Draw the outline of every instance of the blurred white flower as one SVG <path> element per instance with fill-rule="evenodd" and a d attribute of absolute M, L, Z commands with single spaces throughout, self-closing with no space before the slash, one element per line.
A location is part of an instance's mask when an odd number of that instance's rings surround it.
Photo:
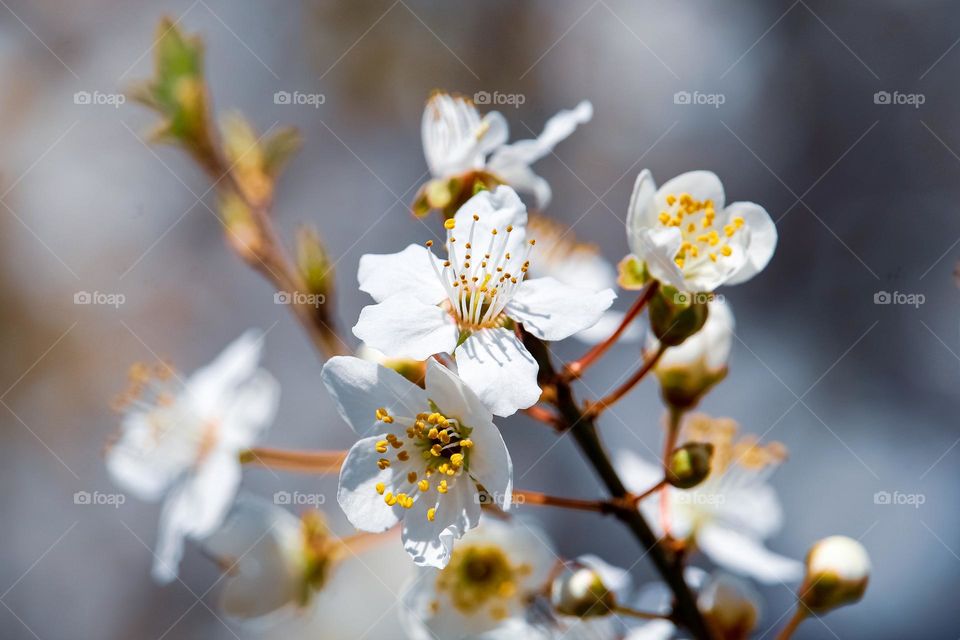
<path fill-rule="evenodd" d="M 561 340 L 596 323 L 616 297 L 611 289 L 595 292 L 567 286 L 552 278 L 527 279 L 529 256 L 536 240 L 526 240 L 527 211 L 515 191 L 502 185 L 493 192 L 483 191 L 472 198 L 446 223 L 448 260 L 441 261 L 428 249 L 414 244 L 398 254 L 362 256 L 358 274 L 360 289 L 370 294 L 377 303 L 364 308 L 353 331 L 360 340 L 390 356 L 424 360 L 435 354 L 456 352 L 458 374 L 496 415 L 507 416 L 538 401 L 541 393 L 536 381 L 538 365 L 517 336 L 513 325 L 520 321 L 529 333 L 543 340 Z"/>
<path fill-rule="evenodd" d="M 560 111 L 547 122 L 543 131 L 537 139 L 527 139 L 508 144 L 508 124 L 501 113 L 493 111 L 481 117 L 472 100 L 463 96 L 436 91 L 428 100 L 423 114 L 421 131 L 424 151 L 429 169 L 434 179 L 442 180 L 457 177 L 470 172 L 484 172 L 493 176 L 495 180 L 534 195 L 537 207 L 544 208 L 551 198 L 551 190 L 546 180 L 532 172 L 531 165 L 551 152 L 558 143 L 573 133 L 577 126 L 590 121 L 593 111 L 591 103 L 585 100 L 571 110 Z"/>
<path fill-rule="evenodd" d="M 666 399 L 674 406 L 687 407 L 694 405 L 705 392 L 725 377 L 734 335 L 734 317 L 728 304 L 721 298 L 711 298 L 707 304 L 708 312 L 706 321 L 701 329 L 678 346 L 667 348 L 654 367 L 654 372 L 657 376 Z M 660 346 L 653 334 L 648 337 L 647 349 L 653 352 Z"/>
<path fill-rule="evenodd" d="M 783 518 L 779 501 L 773 489 L 765 480 L 786 456 L 785 448 L 777 442 L 762 446 L 752 436 L 733 441 L 738 428 L 734 420 L 714 419 L 701 415 L 693 415 L 686 420 L 682 430 L 687 442 L 710 442 L 714 447 L 711 472 L 705 481 L 688 491 L 669 487 L 665 491 L 668 498 L 669 532 L 672 536 L 694 543 L 712 560 L 730 571 L 767 583 L 798 580 L 803 575 L 803 566 L 798 561 L 775 554 L 764 547 L 763 542 L 781 529 Z M 644 492 L 663 478 L 663 467 L 643 460 L 631 452 L 622 451 L 617 454 L 617 466 L 630 490 L 637 493 Z M 658 491 L 641 502 L 641 509 L 659 534 L 665 534 L 661 522 L 660 501 L 664 491 Z"/>
<path fill-rule="evenodd" d="M 243 495 L 238 498 L 222 525 L 202 542 L 204 550 L 216 559 L 225 572 L 220 601 L 222 610 L 229 616 L 254 627 L 264 628 L 302 613 L 313 603 L 314 598 L 325 589 L 345 551 L 339 540 L 329 532 L 322 514 L 315 510 L 307 511 L 299 518 L 280 507 L 261 499 Z"/>
<path fill-rule="evenodd" d="M 341 470 L 338 500 L 349 521 L 358 529 L 381 533 L 403 520 L 402 536 L 404 547 L 416 564 L 443 567 L 448 563 L 455 540 L 478 524 L 480 512 L 478 484 L 508 507 L 512 498 L 512 462 L 489 410 L 455 374 L 432 359 L 428 363 L 424 390 L 390 369 L 353 357 L 334 357 L 325 364 L 321 375 L 342 416 L 362 438 L 351 448 Z"/>
<path fill-rule="evenodd" d="M 485 516 L 482 523 L 459 541 L 448 565 L 443 570 L 425 569 L 404 589 L 402 619 L 406 634 L 413 640 L 456 640 L 467 638 L 497 639 L 539 637 L 532 633 L 533 627 L 526 622 L 527 609 L 532 598 L 543 591 L 556 558 L 545 533 L 536 526 L 513 518 L 507 522 Z"/>
<path fill-rule="evenodd" d="M 154 579 L 165 583 L 175 579 L 185 538 L 198 539 L 210 534 L 221 522 L 233 500 L 241 477 L 239 453 L 253 445 L 271 424 L 278 405 L 279 385 L 271 375 L 259 367 L 263 334 L 251 329 L 231 344 L 211 363 L 182 381 L 167 364 L 154 369 L 137 365 L 131 370 L 132 387 L 123 400 L 122 434 L 107 453 L 107 468 L 114 481 L 125 490 L 146 501 L 164 500 L 153 570 Z"/>
<path fill-rule="evenodd" d="M 724 284 L 731 285 L 745 282 L 761 271 L 771 259 L 777 243 L 777 228 L 762 206 L 747 202 L 736 202 L 725 207 L 725 194 L 719 178 L 710 171 L 695 171 L 678 175 L 658 189 L 650 172 L 644 169 L 638 176 L 630 202 L 626 226 L 629 245 L 633 255 L 643 263 L 654 278 L 683 292 L 710 292 Z"/>
<path fill-rule="evenodd" d="M 530 214 L 527 229 L 537 241 L 531 256 L 531 263 L 528 273 L 531 278 L 551 277 L 566 285 L 580 289 L 599 292 L 605 289 L 614 289 L 617 284 L 617 273 L 615 267 L 605 259 L 596 246 L 579 241 L 572 230 L 543 215 Z M 610 336 L 623 321 L 625 312 L 608 309 L 596 324 L 572 336 L 587 344 L 596 344 Z M 625 344 L 638 341 L 642 334 L 640 323 L 635 320 L 618 339 Z"/>

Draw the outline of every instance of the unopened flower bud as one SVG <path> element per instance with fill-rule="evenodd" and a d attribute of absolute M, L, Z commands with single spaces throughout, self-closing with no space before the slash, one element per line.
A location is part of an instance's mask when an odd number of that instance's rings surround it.
<path fill-rule="evenodd" d="M 863 596 L 868 582 L 871 568 L 868 554 L 860 542 L 845 536 L 831 536 L 818 541 L 809 551 L 806 559 L 807 573 L 799 592 L 799 598 L 808 608 L 817 613 L 823 613 L 835 608 L 856 602 Z"/>
<path fill-rule="evenodd" d="M 759 597 L 749 584 L 744 581 L 729 575 L 720 573 L 713 576 L 700 592 L 697 602 L 699 609 L 708 622 L 715 637 L 721 640 L 745 640 L 756 626 L 760 616 Z"/>
<path fill-rule="evenodd" d="M 231 191 L 222 193 L 219 206 L 225 229 L 225 238 L 232 248 L 244 261 L 251 262 L 257 260 L 262 247 L 262 236 L 260 228 L 256 222 L 249 208 L 240 196 Z"/>
<path fill-rule="evenodd" d="M 616 598 L 614 594 L 605 584 L 598 572 L 588 567 L 578 567 L 555 578 L 551 586 L 551 602 L 556 611 L 564 615 L 574 616 L 582 618 L 604 616 L 612 612 L 616 606 Z"/>
<path fill-rule="evenodd" d="M 311 293 L 329 296 L 333 294 L 334 269 L 317 231 L 313 227 L 303 226 L 298 229 L 296 237 L 296 257 L 298 268 Z"/>
<path fill-rule="evenodd" d="M 733 338 L 734 320 L 728 305 L 720 299 L 712 299 L 705 306 L 708 313 L 704 325 L 680 345 L 668 348 L 653 369 L 660 383 L 662 395 L 669 406 L 681 409 L 689 409 L 695 406 L 703 395 L 727 375 L 727 366 Z M 647 349 L 655 349 L 660 343 L 653 337 Z"/>
<path fill-rule="evenodd" d="M 689 489 L 695 487 L 708 477 L 711 469 L 711 461 L 714 450 L 714 446 L 710 443 L 698 442 L 688 442 L 672 452 L 666 474 L 666 478 L 669 484 L 680 489 Z"/>
<path fill-rule="evenodd" d="M 708 315 L 707 304 L 694 295 L 678 291 L 671 286 L 661 286 L 649 302 L 649 314 L 653 336 L 661 343 L 670 347 L 678 346 L 695 334 L 703 327 Z"/>

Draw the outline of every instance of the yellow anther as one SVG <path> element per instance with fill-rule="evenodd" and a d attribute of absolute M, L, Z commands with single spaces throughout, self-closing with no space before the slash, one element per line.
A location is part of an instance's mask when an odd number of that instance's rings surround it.
<path fill-rule="evenodd" d="M 448 463 L 443 463 L 436 469 L 442 474 L 446 474 L 450 468 Z"/>
<path fill-rule="evenodd" d="M 433 246 L 433 240 L 429 240 L 425 243 L 428 248 Z"/>
<path fill-rule="evenodd" d="M 684 264 L 684 260 L 682 257 L 678 257 L 674 260 L 678 267 L 683 268 Z"/>
<path fill-rule="evenodd" d="M 390 462 L 388 459 L 382 458 L 378 460 L 378 466 L 380 470 L 383 470 L 390 467 Z"/>
<path fill-rule="evenodd" d="M 425 479 L 421 479 L 418 483 L 418 487 L 420 491 L 425 492 L 429 490 L 429 482 Z"/>
<path fill-rule="evenodd" d="M 667 225 L 671 219 L 668 213 L 664 211 L 663 211 L 659 214 L 658 218 L 661 223 L 665 225 Z"/>
<path fill-rule="evenodd" d="M 513 226 L 512 225 L 508 225 L 506 228 L 507 233 L 512 232 L 513 228 Z"/>
<path fill-rule="evenodd" d="M 728 224 L 723 227 L 724 234 L 728 237 L 732 237 L 735 233 L 737 229 L 734 224 Z"/>
<path fill-rule="evenodd" d="M 461 440 L 459 444 L 460 444 L 461 448 L 469 448 L 473 446 L 474 444 L 472 440 L 468 439 L 465 439 Z"/>
<path fill-rule="evenodd" d="M 498 231 L 495 228 L 491 230 L 492 235 L 497 235 Z"/>
<path fill-rule="evenodd" d="M 383 495 L 385 490 L 385 484 L 381 482 L 375 485 L 375 488 L 378 494 Z"/>
<path fill-rule="evenodd" d="M 439 484 L 437 486 L 437 491 L 442 494 L 446 494 L 448 490 L 448 485 L 446 480 L 441 480 Z"/>
<path fill-rule="evenodd" d="M 392 492 L 388 492 L 384 497 L 384 501 L 387 505 L 392 507 L 397 504 L 397 499 Z"/>
<path fill-rule="evenodd" d="M 382 444 L 379 441 L 376 445 L 376 452 L 382 454 L 386 453 L 388 449 L 387 443 L 384 440 Z"/>
<path fill-rule="evenodd" d="M 445 229 L 449 230 L 453 230 L 456 224 L 454 219 L 450 218 L 445 221 L 444 224 Z"/>
<path fill-rule="evenodd" d="M 430 430 L 427 437 L 432 440 L 435 440 L 439 438 L 439 433 L 438 428 L 434 427 L 430 429 Z"/>
<path fill-rule="evenodd" d="M 438 457 L 441 455 L 441 451 L 442 447 L 440 444 L 436 444 L 431 447 L 430 452 L 433 456 Z"/>
<path fill-rule="evenodd" d="M 463 454 L 459 453 L 451 455 L 450 460 L 451 464 L 456 468 L 462 466 L 464 458 Z"/>
<path fill-rule="evenodd" d="M 712 252 L 708 254 L 711 261 L 716 262 L 718 258 L 716 253 Z"/>
<path fill-rule="evenodd" d="M 439 438 L 441 442 L 445 445 L 450 443 L 451 438 L 449 433 L 447 430 L 439 431 Z"/>
<path fill-rule="evenodd" d="M 435 520 L 436 510 L 436 508 L 432 507 L 428 509 L 427 514 L 427 519 L 431 522 Z"/>
<path fill-rule="evenodd" d="M 666 196 L 666 202 L 669 206 L 673 206 L 677 201 L 677 199 L 675 195 L 671 194 Z"/>
<path fill-rule="evenodd" d="M 727 245 L 726 245 L 721 248 L 721 254 L 725 256 L 730 256 L 733 252 L 731 247 Z"/>

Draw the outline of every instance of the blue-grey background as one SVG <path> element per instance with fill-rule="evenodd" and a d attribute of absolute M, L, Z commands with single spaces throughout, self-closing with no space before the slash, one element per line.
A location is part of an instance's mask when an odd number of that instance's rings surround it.
<path fill-rule="evenodd" d="M 551 212 L 615 261 L 627 252 L 622 223 L 634 176 L 648 166 L 661 181 L 687 169 L 710 168 L 722 176 L 729 199 L 759 201 L 777 221 L 781 243 L 770 267 L 752 282 L 726 291 L 738 322 L 731 374 L 703 407 L 788 446 L 792 458 L 774 478 L 787 512 L 786 528 L 771 548 L 799 558 L 818 537 L 838 532 L 862 539 L 875 565 L 864 602 L 804 624 L 798 638 L 957 638 L 960 618 L 952 602 L 960 581 L 957 396 L 960 380 L 959 293 L 952 273 L 960 254 L 960 45 L 960 11 L 948 1 L 843 0 L 838 2 L 628 1 L 444 2 L 389 0 L 343 2 L 113 1 L 6 0 L 0 7 L 0 278 L 3 356 L 0 360 L 0 496 L 0 626 L 3 638 L 229 638 L 241 632 L 216 618 L 216 570 L 191 548 L 182 569 L 184 584 L 158 588 L 148 578 L 158 508 L 129 500 L 119 508 L 74 505 L 74 491 L 115 491 L 104 472 L 101 448 L 117 426 L 107 401 L 123 387 L 127 364 L 164 355 L 189 372 L 251 324 L 269 329 L 266 365 L 285 386 L 270 445 L 345 449 L 354 438 L 333 412 L 319 381 L 319 363 L 285 308 L 273 304 L 272 290 L 225 248 L 204 179 L 178 152 L 141 143 L 154 117 L 129 101 L 119 108 L 74 104 L 75 91 L 116 92 L 151 73 L 150 47 L 158 18 L 167 13 L 207 42 L 209 76 L 217 109 L 239 108 L 263 129 L 282 122 L 300 126 L 307 144 L 280 184 L 276 219 L 288 237 L 300 220 L 318 224 L 337 263 L 340 320 L 348 327 L 368 300 L 355 289 L 355 269 L 362 253 L 396 251 L 430 233 L 404 211 L 425 171 L 418 130 L 423 101 L 432 88 L 521 94 L 526 104 L 502 107 L 516 137 L 527 137 L 558 109 L 592 99 L 596 117 L 537 166 L 555 189 Z M 585 497 L 597 495 L 599 486 L 570 443 L 522 417 L 501 424 L 516 463 L 517 486 Z M 639 557 L 636 545 L 616 524 L 585 514 L 537 511 L 564 556 L 602 548 L 607 559 L 629 566 Z M 661 413 L 654 385 L 647 383 L 603 419 L 603 433 L 611 446 L 657 451 Z M 331 492 L 334 482 L 259 471 L 247 473 L 246 486 L 267 496 L 280 489 Z M 580 386 L 583 396 L 602 393 L 638 359 L 635 347 L 614 351 Z M 788 587 L 768 587 L 760 637 L 772 638 L 793 600 Z M 76 291 L 123 293 L 120 309 L 72 304 Z M 320 108 L 273 104 L 276 90 L 325 94 Z M 877 491 L 923 495 L 920 507 L 874 504 Z M 678 91 L 723 94 L 721 106 L 674 104 Z M 924 295 L 921 306 L 874 304 L 878 291 Z M 879 91 L 922 97 L 923 105 L 877 103 Z M 366 637 L 394 637 L 396 620 L 385 605 L 385 617 Z M 653 578 L 646 561 L 633 569 L 640 582 Z M 558 353 L 575 358 L 581 347 L 564 343 Z M 330 504 L 338 532 L 348 529 Z"/>

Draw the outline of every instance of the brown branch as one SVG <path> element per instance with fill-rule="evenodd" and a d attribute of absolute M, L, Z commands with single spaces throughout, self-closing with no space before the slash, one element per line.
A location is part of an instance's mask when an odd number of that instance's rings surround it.
<path fill-rule="evenodd" d="M 554 496 L 535 491 L 514 489 L 513 496 L 517 504 L 549 506 L 607 514 L 612 513 L 623 506 L 608 500 L 587 500 Z"/>
<path fill-rule="evenodd" d="M 618 401 L 638 384 L 646 375 L 650 371 L 666 350 L 666 346 L 661 344 L 653 354 L 645 360 L 639 369 L 625 382 L 619 387 L 608 395 L 590 404 L 586 409 L 586 413 L 595 418 L 607 408 Z"/>
<path fill-rule="evenodd" d="M 303 473 L 324 474 L 339 473 L 342 464 L 347 455 L 347 451 L 313 451 L 285 450 L 261 447 L 244 450 L 240 455 L 240 460 L 242 464 L 265 467 L 272 469 Z"/>

